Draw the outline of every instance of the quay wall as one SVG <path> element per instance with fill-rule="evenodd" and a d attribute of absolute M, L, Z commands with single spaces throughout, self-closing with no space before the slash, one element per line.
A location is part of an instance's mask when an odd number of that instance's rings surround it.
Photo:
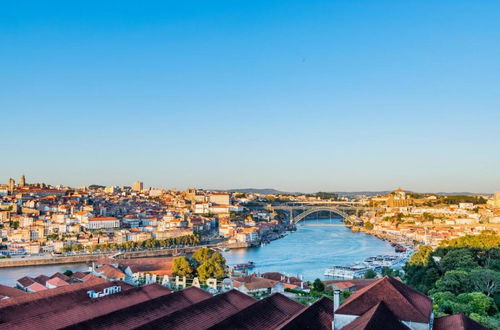
<path fill-rule="evenodd" d="M 17 267 L 43 265 L 67 264 L 76 263 L 88 263 L 106 257 L 113 257 L 117 259 L 125 259 L 151 257 L 173 256 L 193 253 L 196 249 L 203 247 L 212 247 L 205 245 L 203 246 L 197 246 L 173 249 L 145 250 L 116 253 L 89 254 L 72 256 L 50 257 L 35 257 L 0 259 L 0 268 Z"/>

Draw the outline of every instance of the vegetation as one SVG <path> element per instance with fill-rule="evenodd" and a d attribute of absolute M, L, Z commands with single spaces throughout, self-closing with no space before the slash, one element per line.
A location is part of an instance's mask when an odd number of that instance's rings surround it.
<path fill-rule="evenodd" d="M 500 328 L 500 315 L 499 311 L 500 299 L 500 238 L 492 232 L 484 232 L 476 236 L 465 236 L 445 242 L 434 252 L 431 247 L 423 246 L 411 257 L 405 268 L 405 281 L 411 286 L 433 298 L 436 317 L 449 314 L 463 313 L 490 328 Z"/>
<path fill-rule="evenodd" d="M 63 274 L 67 276 L 68 276 L 68 277 L 73 275 L 73 271 L 72 271 L 68 269 L 69 270 L 64 271 Z"/>
<path fill-rule="evenodd" d="M 312 289 L 317 292 L 324 292 L 325 290 L 325 286 L 323 282 L 318 278 L 317 277 L 313 283 Z"/>
<path fill-rule="evenodd" d="M 185 276 L 189 278 L 194 277 L 198 277 L 202 282 L 209 278 L 215 278 L 220 279 L 224 278 L 226 274 L 225 270 L 226 270 L 225 258 L 217 251 L 207 248 L 197 249 L 191 258 L 185 257 L 185 256 L 174 258 L 173 263 L 173 274 L 179 276 Z"/>
<path fill-rule="evenodd" d="M 369 269 L 365 272 L 364 277 L 366 279 L 373 279 L 377 277 L 377 276 L 376 272 L 372 269 Z"/>
<path fill-rule="evenodd" d="M 446 204 L 452 204 L 467 203 L 480 204 L 484 204 L 487 202 L 486 199 L 481 196 L 458 195 L 450 195 L 448 196 L 443 196 L 437 199 L 437 201 Z"/>
<path fill-rule="evenodd" d="M 64 246 L 63 248 L 63 252 L 80 252 L 84 251 L 93 252 L 98 251 L 102 252 L 113 251 L 127 251 L 158 248 L 170 248 L 176 246 L 191 246 L 199 244 L 200 242 L 199 236 L 195 235 L 186 235 L 178 237 L 170 238 L 161 240 L 149 239 L 140 242 L 128 241 L 120 244 L 118 243 L 106 243 L 93 245 L 85 248 L 83 245 L 78 243 Z"/>

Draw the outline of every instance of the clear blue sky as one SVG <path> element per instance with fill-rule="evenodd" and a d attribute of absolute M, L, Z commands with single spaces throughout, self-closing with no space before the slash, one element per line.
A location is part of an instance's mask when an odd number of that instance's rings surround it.
<path fill-rule="evenodd" d="M 290 191 L 372 190 L 402 188 L 418 191 L 462 191 L 491 192 L 500 189 L 500 1 L 352 1 L 256 1 L 5 1 L 0 2 L 0 149 L 0 183 L 25 173 L 28 180 L 79 186 L 88 184 L 123 185 L 142 179 L 146 186 L 219 188 L 270 187 Z"/>

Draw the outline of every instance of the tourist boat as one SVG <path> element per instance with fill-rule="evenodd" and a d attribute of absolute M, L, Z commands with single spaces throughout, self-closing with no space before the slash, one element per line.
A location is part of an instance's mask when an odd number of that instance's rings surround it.
<path fill-rule="evenodd" d="M 390 255 L 378 255 L 380 256 L 370 257 L 365 259 L 364 261 L 368 266 L 373 267 L 389 267 L 396 263 L 397 262 L 399 258 L 398 256 Z"/>
<path fill-rule="evenodd" d="M 249 263 L 239 264 L 237 264 L 233 266 L 234 271 L 235 270 L 238 270 L 251 269 L 255 267 L 255 263 L 251 261 L 247 262 Z"/>
<path fill-rule="evenodd" d="M 347 279 L 362 278 L 367 270 L 371 269 L 363 263 L 358 263 L 360 264 L 356 264 L 349 266 L 335 266 L 326 269 L 324 275 L 338 278 Z"/>
<path fill-rule="evenodd" d="M 406 252 L 407 250 L 407 248 L 401 245 L 396 245 L 395 248 L 395 252 L 400 253 Z"/>

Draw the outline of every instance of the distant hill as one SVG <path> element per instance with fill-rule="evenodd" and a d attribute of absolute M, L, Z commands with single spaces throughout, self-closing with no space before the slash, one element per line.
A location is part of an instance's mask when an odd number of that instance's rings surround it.
<path fill-rule="evenodd" d="M 293 193 L 289 192 L 285 192 L 270 188 L 261 188 L 263 189 L 255 188 L 242 188 L 240 189 L 232 189 L 226 190 L 224 191 L 231 192 L 251 193 L 264 194 L 272 194 L 276 195 L 281 194 L 291 194 L 295 195 L 298 194 L 302 194 L 298 192 Z"/>
<path fill-rule="evenodd" d="M 301 195 L 306 193 L 298 192 L 289 192 L 281 191 L 271 188 L 242 188 L 238 189 L 234 189 L 222 190 L 228 192 L 254 193 L 261 194 L 269 194 L 276 195 L 280 194 L 291 195 Z M 346 196 L 350 197 L 362 195 L 363 196 L 367 196 L 388 195 L 391 191 L 388 190 L 384 191 L 341 191 L 327 192 L 336 194 L 340 196 Z M 490 194 L 482 193 L 460 192 L 440 192 L 436 193 L 428 193 L 429 194 L 442 195 L 440 196 L 460 195 L 474 196 L 481 195 L 492 195 Z M 424 192 L 423 192 L 423 194 L 428 194 Z M 412 192 L 411 190 L 407 192 Z"/>

